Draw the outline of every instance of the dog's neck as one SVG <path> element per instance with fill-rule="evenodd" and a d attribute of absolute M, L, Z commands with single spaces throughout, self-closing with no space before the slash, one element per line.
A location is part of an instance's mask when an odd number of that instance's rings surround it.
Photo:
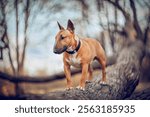
<path fill-rule="evenodd" d="M 76 35 L 75 34 L 74 40 L 74 44 L 68 47 L 66 52 L 70 54 L 74 54 L 75 53 L 79 50 L 81 42 L 80 41 L 79 37 Z"/>

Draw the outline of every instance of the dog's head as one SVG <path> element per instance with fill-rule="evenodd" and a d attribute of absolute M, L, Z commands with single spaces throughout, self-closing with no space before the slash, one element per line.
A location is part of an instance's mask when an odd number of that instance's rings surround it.
<path fill-rule="evenodd" d="M 75 40 L 74 38 L 75 34 L 74 36 L 74 29 L 75 31 L 74 25 L 71 20 L 68 20 L 68 22 L 67 29 L 66 29 L 62 26 L 58 23 L 60 22 L 57 22 L 60 30 L 57 34 L 55 38 L 55 42 L 54 49 L 53 48 L 54 53 L 59 54 L 60 54 L 67 50 L 68 47 L 72 46 L 72 44 L 73 44 Z"/>

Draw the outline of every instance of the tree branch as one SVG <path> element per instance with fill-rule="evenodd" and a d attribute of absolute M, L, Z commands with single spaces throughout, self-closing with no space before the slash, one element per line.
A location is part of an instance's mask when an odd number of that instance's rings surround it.
<path fill-rule="evenodd" d="M 134 23 L 135 30 L 137 31 L 137 35 L 138 39 L 143 39 L 143 36 L 142 31 L 138 22 L 137 16 L 136 9 L 135 5 L 134 0 L 130 0 L 130 5 L 133 13 Z"/>
<path fill-rule="evenodd" d="M 118 0 L 115 1 L 115 2 L 111 0 L 103 0 L 108 2 L 117 8 L 119 9 L 117 10 L 120 10 L 124 16 L 126 20 L 127 19 L 129 18 L 129 14 L 122 8 L 118 1 Z"/>

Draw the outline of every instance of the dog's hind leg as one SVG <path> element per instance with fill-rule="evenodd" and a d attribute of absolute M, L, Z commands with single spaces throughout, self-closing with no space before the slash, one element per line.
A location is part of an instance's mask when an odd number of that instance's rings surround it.
<path fill-rule="evenodd" d="M 98 56 L 97 59 L 101 65 L 102 69 L 102 80 L 100 80 L 101 85 L 102 84 L 106 84 L 106 58 L 101 56 Z"/>
<path fill-rule="evenodd" d="M 102 81 L 101 79 L 100 83 L 105 84 L 106 84 L 106 62 L 103 61 L 101 65 L 102 65 Z"/>

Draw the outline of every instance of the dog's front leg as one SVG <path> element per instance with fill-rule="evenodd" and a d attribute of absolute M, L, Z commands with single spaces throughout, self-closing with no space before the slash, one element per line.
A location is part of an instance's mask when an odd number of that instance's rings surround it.
<path fill-rule="evenodd" d="M 73 89 L 72 88 L 71 74 L 70 65 L 66 63 L 64 65 L 64 70 L 67 82 L 67 90 Z"/>
<path fill-rule="evenodd" d="M 79 86 L 76 88 L 78 88 L 82 90 L 84 90 L 85 86 L 85 80 L 87 79 L 88 73 L 88 65 L 89 64 L 86 63 L 82 64 L 82 74 Z"/>

